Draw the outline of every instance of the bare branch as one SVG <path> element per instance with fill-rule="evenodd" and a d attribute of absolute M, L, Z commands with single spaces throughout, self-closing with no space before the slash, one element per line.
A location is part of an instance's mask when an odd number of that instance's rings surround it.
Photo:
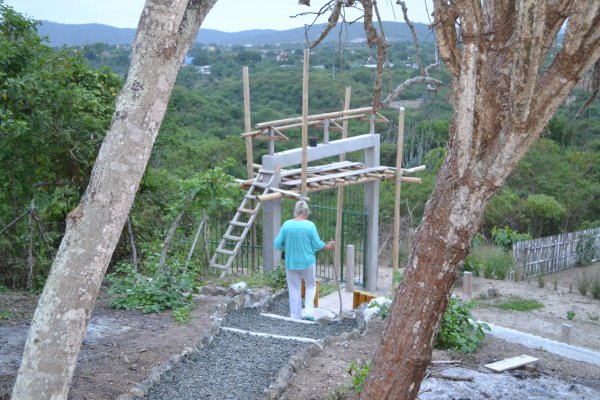
<path fill-rule="evenodd" d="M 424 76 L 427 75 L 425 70 L 423 67 L 420 55 L 420 49 L 416 33 L 414 26 L 410 20 L 408 16 L 408 11 L 405 1 L 397 0 L 397 4 L 401 6 L 403 13 L 404 19 L 410 30 L 413 38 L 413 43 L 415 47 L 415 51 L 418 65 L 422 75 Z"/>
<path fill-rule="evenodd" d="M 396 87 L 385 99 L 381 104 L 383 108 L 388 107 L 393 100 L 401 93 L 409 87 L 416 84 L 424 83 L 440 87 L 444 85 L 443 81 L 427 76 L 418 76 L 413 78 L 412 78 L 405 81 Z"/>
<path fill-rule="evenodd" d="M 340 17 L 342 6 L 342 2 L 336 2 L 336 3 L 328 19 L 328 23 L 317 39 L 310 43 L 308 47 L 312 49 L 321 43 L 322 41 L 336 25 Z M 331 3 L 329 1 L 328 5 Z"/>

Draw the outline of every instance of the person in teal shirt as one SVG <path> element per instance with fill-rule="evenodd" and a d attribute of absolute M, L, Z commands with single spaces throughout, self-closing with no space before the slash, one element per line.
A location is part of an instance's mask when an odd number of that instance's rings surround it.
<path fill-rule="evenodd" d="M 305 306 L 304 319 L 314 320 L 314 300 L 316 293 L 316 285 L 315 270 L 316 258 L 315 253 L 323 249 L 330 250 L 335 247 L 335 242 L 331 241 L 327 244 L 320 239 L 315 223 L 308 221 L 309 209 L 307 202 L 300 199 L 296 204 L 294 210 L 294 218 L 289 220 L 284 223 L 274 241 L 274 248 L 285 251 L 285 263 L 290 305 L 290 317 L 296 319 L 302 319 L 302 308 L 301 287 L 302 279 L 304 279 L 306 291 L 305 296 Z"/>

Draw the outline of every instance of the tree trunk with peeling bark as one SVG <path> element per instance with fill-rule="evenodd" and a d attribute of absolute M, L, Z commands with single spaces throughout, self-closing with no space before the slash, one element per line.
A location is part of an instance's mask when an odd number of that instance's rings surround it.
<path fill-rule="evenodd" d="M 33 318 L 12 396 L 13 400 L 46 399 L 66 399 L 80 348 L 102 280 L 128 215 L 162 121 L 176 77 L 183 59 L 198 31 L 200 24 L 217 0 L 147 0 L 137 30 L 128 78 L 118 98 L 112 124 L 102 145 L 87 189 L 79 205 L 67 216 L 67 228 Z"/>
<path fill-rule="evenodd" d="M 426 207 L 423 220 L 415 235 L 412 254 L 390 314 L 386 330 L 372 364 L 371 371 L 361 394 L 361 399 L 415 399 L 431 357 L 436 330 L 447 307 L 450 291 L 462 261 L 468 253 L 471 241 L 481 223 L 485 206 L 536 139 L 559 106 L 586 72 L 600 56 L 600 1 L 534 0 L 434 1 L 434 23 L 440 54 L 453 76 L 453 97 L 455 109 L 450 129 L 445 161 L 439 173 L 432 196 Z M 562 45 L 548 64 L 549 51 L 553 48 L 558 33 L 566 20 L 567 24 Z"/>

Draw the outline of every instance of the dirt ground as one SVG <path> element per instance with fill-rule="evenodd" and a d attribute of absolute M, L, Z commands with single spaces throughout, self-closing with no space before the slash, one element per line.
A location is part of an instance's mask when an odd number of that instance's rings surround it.
<path fill-rule="evenodd" d="M 103 295 L 97 302 L 82 347 L 69 396 L 72 400 L 102 400 L 113 399 L 129 390 L 137 383 L 147 378 L 151 369 L 172 356 L 181 353 L 185 347 L 194 345 L 207 327 L 219 297 L 205 297 L 191 313 L 191 322 L 183 325 L 176 323 L 168 312 L 157 314 L 144 314 L 138 311 L 129 311 L 115 310 L 109 307 L 107 298 Z M 0 399 L 4 400 L 9 398 L 19 364 L 30 320 L 36 305 L 37 298 L 19 293 L 0 293 L 0 310 L 9 310 L 12 316 L 0 321 Z"/>
<path fill-rule="evenodd" d="M 147 377 L 151 369 L 175 354 L 180 354 L 185 347 L 194 345 L 208 325 L 219 297 L 207 297 L 199 301 L 189 324 L 176 324 L 169 313 L 145 314 L 140 312 L 112 310 L 108 305 L 108 299 L 103 296 L 98 301 L 81 352 L 69 398 L 80 400 L 114 399 Z M 545 278 L 545 288 L 540 288 L 537 279 L 526 282 L 504 282 L 480 278 L 474 278 L 474 297 L 479 303 L 472 311 L 478 319 L 553 339 L 559 339 L 561 323 L 573 324 L 573 344 L 600 351 L 600 301 L 578 293 L 575 285 L 578 269 Z M 363 361 L 373 356 L 381 337 L 384 322 L 375 322 L 360 339 L 341 342 L 325 348 L 318 356 L 308 361 L 305 367 L 295 375 L 285 396 L 288 400 L 331 399 L 354 398 L 350 386 L 353 379 L 348 372 L 350 363 Z M 568 360 L 540 350 L 529 349 L 488 336 L 477 353 L 466 355 L 450 352 L 434 351 L 433 360 L 460 360 L 462 367 L 480 370 L 483 364 L 526 353 L 540 359 L 536 370 L 527 374 L 550 375 L 569 382 L 579 383 L 600 390 L 600 367 Z M 37 299 L 31 296 L 10 292 L 0 294 L 0 400 L 8 399 L 20 359 L 28 327 Z M 542 309 L 528 312 L 504 311 L 492 307 L 493 303 L 512 297 L 536 299 L 546 305 Z M 500 294 L 500 298 L 489 298 L 487 290 L 493 286 Z M 567 311 L 576 312 L 573 320 L 567 320 Z M 453 293 L 461 297 L 460 281 Z M 596 264 L 591 270 L 600 272 L 600 264 Z M 382 275 L 389 276 L 389 271 L 383 270 Z"/>

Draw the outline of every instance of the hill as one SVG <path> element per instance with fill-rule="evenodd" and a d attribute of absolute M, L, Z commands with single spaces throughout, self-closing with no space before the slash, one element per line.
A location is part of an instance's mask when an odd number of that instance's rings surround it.
<path fill-rule="evenodd" d="M 136 30 L 132 28 L 120 28 L 99 24 L 64 24 L 47 21 L 41 21 L 39 28 L 39 35 L 48 37 L 49 44 L 54 47 L 90 44 L 100 42 L 112 45 L 125 44 L 132 44 L 134 39 Z M 205 44 L 234 45 L 251 45 L 285 43 L 302 43 L 305 39 L 305 28 L 301 27 L 288 30 L 250 30 L 238 32 L 226 32 L 210 29 L 200 29 L 195 42 Z M 398 22 L 385 22 L 384 27 L 388 40 L 392 42 L 412 40 L 410 32 L 406 24 Z M 366 41 L 362 24 L 356 23 L 348 26 L 344 33 L 347 41 Z M 433 41 L 433 37 L 425 24 L 418 23 L 414 26 L 420 41 Z M 323 30 L 325 24 L 314 25 L 309 32 L 309 38 L 314 38 Z M 333 34 L 329 35 L 326 41 L 338 41 L 338 31 L 334 30 Z"/>

